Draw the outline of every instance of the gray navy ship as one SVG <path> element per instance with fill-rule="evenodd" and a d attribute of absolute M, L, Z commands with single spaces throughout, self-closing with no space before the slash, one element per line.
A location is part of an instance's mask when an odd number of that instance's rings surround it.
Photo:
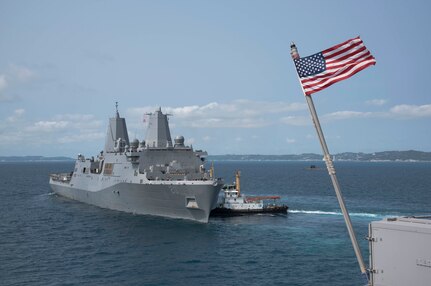
<path fill-rule="evenodd" d="M 148 126 L 145 141 L 134 140 L 129 142 L 125 118 L 120 117 L 117 105 L 115 117 L 109 119 L 109 123 L 104 150 L 97 157 L 86 158 L 82 155 L 78 154 L 73 173 L 50 174 L 50 186 L 55 193 L 68 198 L 105 208 L 139 214 L 144 214 L 174 218 L 187 219 L 207 223 L 211 209 L 216 208 L 219 192 L 223 184 L 223 180 L 213 178 L 213 169 L 205 170 L 204 161 L 207 153 L 199 150 L 194 151 L 193 147 L 184 145 L 184 137 L 178 135 L 172 143 L 167 114 L 163 114 L 160 108 L 153 113 L 148 114 Z"/>

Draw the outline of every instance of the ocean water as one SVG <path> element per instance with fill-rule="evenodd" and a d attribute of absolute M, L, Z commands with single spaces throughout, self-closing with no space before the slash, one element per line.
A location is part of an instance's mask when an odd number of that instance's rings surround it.
<path fill-rule="evenodd" d="M 251 195 L 280 195 L 290 209 L 288 215 L 259 215 L 229 218 L 212 218 L 208 224 L 123 213 L 99 208 L 53 195 L 48 184 L 48 173 L 72 171 L 73 163 L 67 162 L 45 163 L 0 163 L 0 285 L 329 285 L 333 286 L 364 285 L 365 281 L 360 272 L 329 177 L 322 162 L 314 162 L 321 169 L 308 171 L 309 162 L 215 162 L 216 176 L 225 178 L 227 183 L 233 181 L 235 170 L 242 170 L 242 192 Z M 369 222 L 389 216 L 431 214 L 431 163 L 369 163 L 335 162 L 339 180 L 365 260 L 368 262 L 368 244 L 362 238 L 366 236 Z"/>

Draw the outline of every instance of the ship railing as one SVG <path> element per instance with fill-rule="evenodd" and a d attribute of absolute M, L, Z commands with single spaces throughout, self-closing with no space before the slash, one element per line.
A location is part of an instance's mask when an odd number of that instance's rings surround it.
<path fill-rule="evenodd" d="M 50 174 L 50 177 L 53 181 L 66 183 L 70 182 L 73 173 L 58 173 L 56 174 Z"/>

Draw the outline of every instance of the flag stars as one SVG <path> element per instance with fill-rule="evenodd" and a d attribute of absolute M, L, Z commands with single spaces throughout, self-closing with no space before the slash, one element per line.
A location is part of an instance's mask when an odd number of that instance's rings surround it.
<path fill-rule="evenodd" d="M 325 60 L 321 52 L 307 57 L 296 59 L 294 60 L 298 73 L 300 77 L 305 77 L 317 74 L 322 72 L 326 70 Z"/>

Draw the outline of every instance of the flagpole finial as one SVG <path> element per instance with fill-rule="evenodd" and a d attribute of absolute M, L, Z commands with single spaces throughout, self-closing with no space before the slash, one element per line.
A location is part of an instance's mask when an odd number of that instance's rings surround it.
<path fill-rule="evenodd" d="M 298 53 L 297 47 L 296 46 L 294 42 L 292 41 L 290 46 L 291 50 L 291 54 L 293 60 L 301 58 L 300 57 Z"/>

